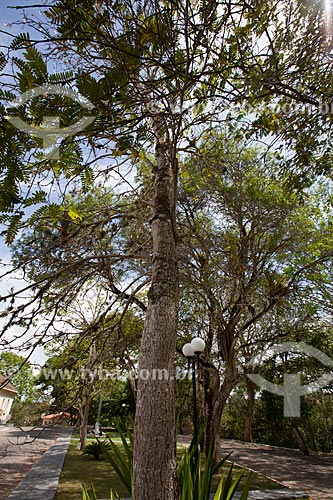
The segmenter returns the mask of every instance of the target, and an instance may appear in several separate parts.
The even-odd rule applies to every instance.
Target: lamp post
[[[200,354],[204,351],[205,347],[205,343],[202,338],[196,337],[191,342],[184,345],[182,351],[184,355],[188,360],[188,365],[192,360],[192,376],[193,398],[193,441],[195,448],[195,465],[197,464],[198,440],[198,424],[197,403],[196,380],[196,362],[199,369],[199,358]]]

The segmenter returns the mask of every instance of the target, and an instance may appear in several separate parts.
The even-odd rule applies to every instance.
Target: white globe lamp
[[[193,350],[194,354],[199,355],[203,352],[205,348],[205,344],[204,340],[198,337],[197,337],[193,339],[190,344]]]
[[[187,343],[183,346],[182,351],[185,357],[189,358],[194,356],[194,352],[191,343]]]

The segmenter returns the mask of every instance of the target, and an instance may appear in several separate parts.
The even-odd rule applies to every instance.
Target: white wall
[[[9,417],[11,408],[14,398],[11,394],[4,390],[0,390],[0,422],[1,424],[5,424]]]

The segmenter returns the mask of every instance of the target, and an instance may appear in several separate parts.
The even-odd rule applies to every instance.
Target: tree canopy
[[[18,396],[21,401],[30,402],[33,400],[35,387],[35,378],[29,362],[26,362],[25,358],[13,352],[7,351],[0,353],[0,374],[7,378],[15,387],[18,391]]]
[[[167,381],[145,380],[139,376],[134,460],[135,494],[137,500],[159,497],[163,500],[174,500],[177,496],[175,476],[173,371],[178,322],[179,283],[178,262],[181,240],[177,224],[177,209],[179,168],[187,152],[200,165],[201,155],[198,146],[208,130],[223,122],[227,130],[234,129],[234,142],[244,135],[250,140],[266,142],[272,150],[282,148],[286,181],[293,188],[310,184],[318,173],[331,173],[331,154],[329,142],[332,112],[324,112],[324,105],[330,105],[332,84],[331,57],[331,31],[325,20],[325,7],[323,1],[301,2],[295,0],[235,2],[126,0],[122,2],[107,0],[60,0],[46,5],[40,20],[27,13],[26,23],[34,32],[15,37],[11,46],[8,61],[14,64],[13,78],[2,83],[1,136],[1,210],[8,225],[7,242],[12,242],[21,229],[49,215],[59,222],[54,232],[62,238],[72,223],[81,224],[81,215],[64,196],[82,189],[88,192],[93,179],[102,179],[102,184],[110,184],[113,174],[126,182],[122,183],[135,191],[129,169],[144,161],[149,171],[151,194],[145,223],[150,225],[151,247],[149,271],[150,286],[141,345],[139,372],[151,373],[155,368],[165,370],[171,375]],[[93,119],[82,129],[58,137],[60,157],[41,131],[55,113],[64,126],[70,127],[87,117]],[[285,288],[294,283],[292,276],[280,282],[281,269],[276,269],[265,281],[271,280],[271,298],[281,298]],[[257,299],[246,306],[237,296],[235,305],[229,303],[231,315],[251,314],[250,307],[257,308]],[[229,232],[226,244],[241,258],[235,238],[236,224]],[[15,116],[26,122],[31,134],[26,134],[5,118]],[[267,210],[272,210],[267,193],[263,193],[253,184],[244,194],[249,196],[247,209],[251,210],[251,191],[266,195]],[[248,286],[251,279],[240,265],[232,271]],[[10,293],[4,297],[11,324],[11,309],[18,295]],[[43,294],[43,284],[35,286],[37,305]],[[106,226],[109,245],[113,234],[112,223]],[[14,105],[10,101],[18,94],[25,96]],[[56,74],[49,70],[56,62],[60,70]],[[224,201],[228,200],[228,186],[223,186]],[[230,267],[234,264],[226,252],[224,259]],[[242,243],[249,239],[246,226]],[[136,291],[134,284],[128,293],[132,297]],[[274,237],[266,239],[267,245],[274,244]],[[71,88],[79,97],[73,102]],[[55,94],[53,84],[62,89]],[[52,280],[47,287],[52,291]]]

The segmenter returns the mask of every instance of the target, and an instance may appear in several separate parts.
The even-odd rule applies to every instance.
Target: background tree
[[[102,389],[102,409],[100,423],[102,427],[107,427],[114,426],[115,422],[119,422],[126,427],[128,420],[134,418],[135,414],[135,399],[134,394],[130,380],[118,380],[112,380],[109,391]],[[89,417],[89,422],[92,426],[96,421],[99,403],[99,399],[94,399],[91,404],[91,409]]]
[[[103,326],[99,321],[99,329],[96,333],[93,328],[89,329],[83,324],[84,334],[72,333],[71,340],[65,342],[60,354],[56,354],[49,358],[41,372],[39,382],[46,388],[52,388],[51,394],[55,411],[67,411],[72,410],[80,417],[80,449],[85,449],[87,432],[89,418],[90,406],[93,399],[100,400],[101,395],[105,397],[112,392],[115,380],[122,378],[124,370],[127,378],[129,374],[129,359],[131,364],[130,368],[134,367],[134,353],[142,331],[142,320],[128,312],[121,322],[112,318],[106,318]],[[53,349],[58,353],[60,345],[59,341]]]
[[[58,337],[65,337],[66,328],[84,330],[84,325],[89,329],[95,331],[105,322],[105,317],[115,316],[119,310],[118,323],[129,308],[146,311],[146,303],[137,295],[147,284],[147,261],[149,254],[142,237],[138,236],[137,224],[140,219],[140,200],[123,199],[115,195],[113,189],[95,187],[90,194],[78,193],[67,198],[63,208],[55,207],[53,212],[35,214],[32,229],[27,230],[12,248],[14,270],[21,279],[26,282],[26,286],[11,292],[13,298],[21,296],[23,290],[31,290],[30,303],[37,305],[22,319],[20,305],[10,304],[5,312],[8,319],[8,326],[18,326],[22,331],[21,348],[26,338],[26,348],[50,341]],[[43,327],[36,331],[33,339],[28,335],[29,329],[43,315]],[[84,302],[89,312],[85,315],[80,303]],[[136,217],[132,214],[136,210]]]
[[[24,357],[12,352],[0,352],[0,373],[13,384],[18,391],[18,397],[20,401],[30,403],[33,401],[35,389],[35,378],[30,363],[26,361]]]
[[[180,195],[183,232],[187,234],[182,251],[183,260],[183,290],[185,307],[189,305],[187,297],[191,297],[190,303],[195,312],[187,316],[186,327],[192,335],[205,331],[209,359],[201,364],[205,405],[205,425],[204,446],[207,451],[215,442],[215,453],[219,455],[219,432],[222,413],[227,400],[234,388],[248,371],[247,363],[253,356],[286,339],[301,340],[306,327],[318,320],[318,308],[314,304],[315,289],[308,278],[315,272],[319,282],[321,273],[324,278],[332,260],[332,237],[330,209],[319,209],[315,194],[292,192],[284,185],[277,166],[279,159],[254,149],[232,146],[229,142],[207,137],[204,142],[200,164],[188,162],[182,173],[183,189]]]

